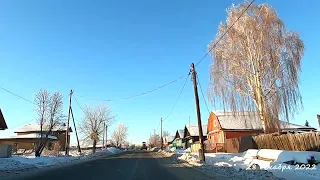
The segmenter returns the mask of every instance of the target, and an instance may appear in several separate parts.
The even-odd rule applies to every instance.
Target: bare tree
[[[123,146],[126,142],[126,141],[128,134],[128,127],[121,123],[119,123],[117,127],[112,134],[111,138],[114,143],[117,146],[115,147],[120,147],[120,149],[122,145]]]
[[[161,138],[159,134],[154,134],[150,136],[149,141],[149,145],[152,147],[161,147]]]
[[[304,51],[304,45],[297,32],[287,31],[284,24],[279,18],[275,10],[267,4],[258,5],[252,4],[245,13],[241,16],[242,12],[247,8],[248,4],[247,2],[227,9],[228,16],[226,22],[221,22],[215,39],[209,45],[209,49],[212,49],[211,53],[213,60],[210,71],[210,75],[209,96],[215,106],[218,101],[223,105],[224,109],[228,109],[235,113],[247,111],[255,111],[262,121],[266,133],[275,132],[279,130],[279,120],[280,116],[285,120],[289,121],[289,117],[293,117],[293,113],[298,111],[302,106],[302,101],[299,89],[299,73],[301,70],[301,61]],[[239,21],[235,23],[240,15]],[[224,37],[222,37],[225,32],[227,32]],[[221,42],[217,43],[220,38]],[[230,27],[229,31],[226,30]]]
[[[45,90],[40,90],[35,96],[36,111],[39,117],[38,122],[40,126],[40,141],[36,150],[35,154],[38,158],[40,156],[42,152],[48,141],[48,136],[52,133],[52,129],[57,125],[61,123],[61,118],[63,117],[62,112],[63,104],[62,100],[62,96],[60,92],[55,92],[51,97],[50,94]],[[43,132],[46,132],[44,139],[43,137]]]
[[[38,144],[38,145],[42,144],[43,138],[43,127],[45,124],[47,117],[49,100],[50,95],[49,94],[47,90],[43,89],[40,90],[40,91],[35,94],[34,103],[35,101],[36,106],[35,110],[38,116],[38,117],[37,121],[40,126],[40,138]]]
[[[85,107],[84,112],[84,119],[82,120],[81,127],[81,132],[86,136],[85,139],[89,139],[92,141],[93,149],[93,153],[95,153],[97,143],[103,134],[104,130],[105,130],[104,123],[106,123],[109,127],[115,118],[111,115],[112,110],[106,105],[102,104],[104,105],[99,105],[93,108],[89,107]]]
[[[163,131],[162,135],[163,133],[163,138],[166,138],[170,136],[170,133],[167,131]]]

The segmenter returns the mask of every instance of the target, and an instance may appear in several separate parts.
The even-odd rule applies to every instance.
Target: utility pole
[[[194,90],[196,105],[197,116],[198,122],[199,133],[199,137],[201,148],[199,151],[199,157],[200,161],[201,161],[205,162],[204,147],[204,143],[202,127],[201,118],[200,107],[198,93],[197,84],[196,73],[195,68],[193,62],[191,65],[192,80],[193,79]]]
[[[106,126],[104,121],[103,128],[103,141],[102,139],[103,143],[103,149],[105,145],[104,137],[105,139],[105,126]]]
[[[75,131],[76,135],[78,148],[78,152],[81,153],[81,149],[80,145],[77,131],[74,117],[72,109],[73,108],[69,108],[71,109],[71,113],[73,121]]]
[[[189,127],[190,125],[190,115],[189,117]]]
[[[163,149],[163,143],[162,130],[162,120],[163,122],[162,117],[160,121],[161,125],[161,136],[160,134],[161,138],[161,149]]]
[[[65,146],[65,155],[68,155],[69,153],[69,124],[70,120],[71,108],[71,101],[73,92],[71,88],[70,94],[69,107],[69,109],[67,123],[66,135]]]
[[[154,144],[156,148],[156,129],[154,129]]]
[[[107,145],[108,141],[107,138],[108,136],[107,135],[108,125],[105,125],[105,129],[106,139],[106,148],[108,144]]]

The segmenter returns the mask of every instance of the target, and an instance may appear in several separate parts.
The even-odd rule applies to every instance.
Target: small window
[[[214,138],[215,140],[214,136],[211,140],[212,140],[212,144],[216,143],[215,142]]]
[[[217,127],[217,120],[214,120],[214,127]]]
[[[218,142],[222,143],[222,135],[220,134],[219,133]]]

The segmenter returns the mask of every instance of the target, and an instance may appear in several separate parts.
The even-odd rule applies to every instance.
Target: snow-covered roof
[[[167,136],[169,137],[165,137],[164,140],[166,142],[172,142],[174,140],[175,136]]]
[[[1,139],[37,139],[41,138],[41,134],[39,133],[31,133],[29,134],[19,135],[15,136],[1,137]],[[49,139],[56,140],[57,138],[58,137],[54,136],[49,135],[48,138]],[[45,138],[46,136],[46,134],[42,134],[42,137]]]
[[[281,121],[279,122],[281,122],[280,125],[280,126],[282,130],[293,129],[312,129],[316,130],[315,128],[301,125],[299,125],[287,122]]]
[[[3,130],[8,128],[2,113],[1,108],[0,110],[0,130]]]
[[[235,115],[231,112],[214,112],[218,118],[220,124],[222,129],[228,129],[247,130],[262,130],[263,128],[261,121],[258,115],[254,112],[246,112],[235,114]]]
[[[213,112],[218,118],[220,124],[222,129],[235,130],[262,130],[263,126],[259,117],[257,113],[255,112],[246,112],[236,113],[235,115],[231,112],[227,112],[220,111],[216,112]],[[283,121],[280,121],[280,126],[282,130],[291,129],[314,129],[315,131],[315,128],[299,125]]]
[[[180,130],[182,129],[178,130],[177,129],[179,137],[182,138],[183,138],[184,134],[184,129]]]
[[[26,124],[24,125],[16,131],[16,133],[23,132],[39,132],[40,130],[40,124],[34,123],[36,124]],[[66,131],[67,129],[67,128],[65,124],[57,124],[57,125],[53,127],[52,131]],[[43,131],[47,131],[49,127],[49,126],[50,125],[46,124],[44,125],[43,126]],[[71,133],[72,131],[71,126],[69,130]]]
[[[187,130],[190,134],[190,136],[199,136],[199,129],[197,125],[186,125],[186,128]],[[207,125],[202,125],[203,136],[206,136],[207,134]]]

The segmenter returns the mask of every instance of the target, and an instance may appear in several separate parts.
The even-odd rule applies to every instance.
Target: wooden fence
[[[276,149],[280,150],[301,151],[320,151],[320,133],[318,132],[312,132],[314,133],[293,134],[284,134],[280,135],[274,134],[266,134],[253,137],[254,142],[256,143],[259,149]]]

